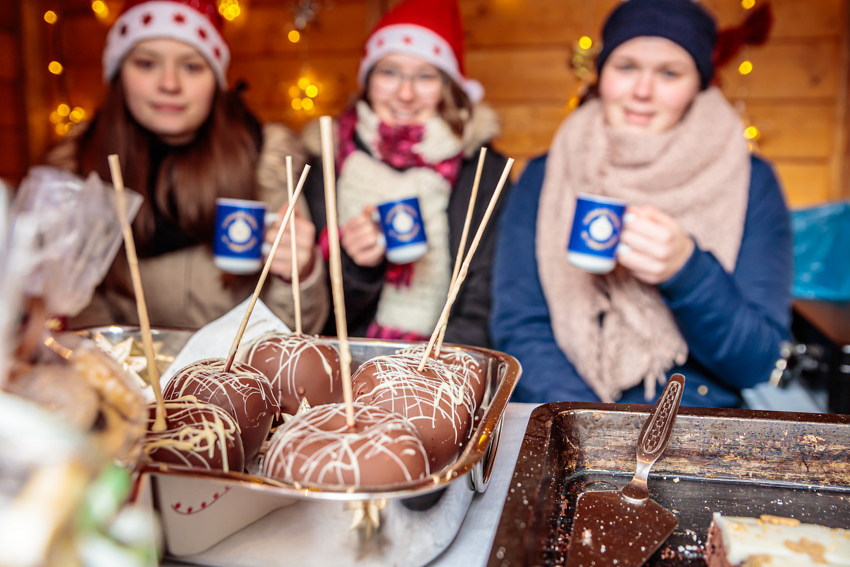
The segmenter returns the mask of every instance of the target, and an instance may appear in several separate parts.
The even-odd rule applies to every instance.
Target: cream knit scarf
[[[687,359],[688,347],[656,287],[639,282],[620,266],[605,276],[592,275],[567,263],[566,248],[574,211],[576,194],[580,192],[619,198],[632,205],[651,205],[673,216],[703,250],[711,251],[728,273],[734,269],[743,232],[750,177],[750,160],[739,117],[716,87],[700,93],[683,119],[671,129],[661,134],[610,129],[605,123],[600,100],[590,101],[576,110],[558,130],[549,153],[539,205],[536,248],[540,279],[547,302],[556,341],[591,389],[605,402],[617,401],[623,391],[644,381],[647,399],[654,396],[656,382],[663,382],[666,371]]]
[[[428,241],[428,252],[415,265],[410,285],[406,286],[385,285],[382,289],[375,320],[380,326],[430,336],[445,303],[451,277],[451,259],[449,255],[449,229],[446,211],[451,191],[450,183],[434,169],[419,166],[399,172],[364,151],[357,150],[346,159],[337,182],[339,219],[340,225],[360,213],[365,205],[416,196],[419,200]],[[463,150],[462,142],[442,119],[435,117],[425,124],[425,138],[414,148],[428,163],[436,163],[457,155]],[[361,101],[357,106],[357,133],[375,155],[379,155],[377,144],[380,120],[367,104]]]

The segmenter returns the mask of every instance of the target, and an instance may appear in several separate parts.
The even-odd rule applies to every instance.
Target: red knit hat
[[[109,82],[118,71],[124,57],[137,42],[157,38],[168,38],[181,41],[197,49],[209,62],[221,87],[226,89],[226,73],[231,54],[221,32],[223,20],[217,9],[217,3],[213,0],[129,0],[125,5],[124,9],[108,33],[106,45],[103,54],[103,70],[105,82]]]
[[[461,86],[473,102],[478,102],[483,96],[483,88],[480,83],[466,78],[463,61],[464,47],[464,34],[457,0],[405,0],[384,15],[367,39],[360,64],[358,76],[361,87],[365,84],[366,76],[373,65],[384,56],[393,53],[398,53],[417,57],[433,65],[446,73]]]

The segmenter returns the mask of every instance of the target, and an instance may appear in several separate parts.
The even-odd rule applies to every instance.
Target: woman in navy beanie
[[[698,3],[687,0],[629,0],[616,7],[604,25],[598,62],[598,96],[577,108],[558,129],[548,154],[531,162],[511,194],[502,218],[494,268],[491,330],[495,347],[517,357],[525,370],[513,400],[526,402],[585,401],[652,403],[668,375],[679,371],[687,377],[683,405],[733,407],[741,405],[740,390],[767,380],[780,354],[780,342],[790,336],[791,237],[788,215],[779,183],[769,164],[749,152],[741,120],[718,88],[710,85],[714,74],[712,56],[717,34],[713,17]],[[603,275],[591,274],[566,262],[566,247],[578,192],[619,199],[628,204],[615,270]]]

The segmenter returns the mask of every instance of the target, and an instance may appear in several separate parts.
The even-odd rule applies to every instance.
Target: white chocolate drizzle
[[[475,391],[480,389],[482,397],[486,385],[481,383],[483,379],[483,367],[477,358],[461,349],[442,347],[437,359],[431,358],[429,359],[441,362],[451,368],[461,379],[466,381],[469,388]],[[409,346],[397,351],[398,355],[414,358],[418,363],[421,359],[427,346],[426,342]],[[476,405],[480,400],[476,400]]]
[[[291,392],[300,401],[306,398],[297,390],[299,360],[309,352],[318,357],[327,380],[327,392],[333,392],[339,379],[339,356],[335,347],[330,343],[310,335],[291,333],[287,334],[273,332],[262,335],[253,341],[242,356],[242,360],[267,368],[277,369],[276,374],[267,376],[275,392],[279,392],[279,397],[282,406],[286,395]],[[334,365],[327,355],[328,351],[336,354]],[[308,400],[313,405],[320,404],[323,400]],[[255,360],[260,355],[260,348],[266,358]]]
[[[153,421],[149,419],[148,430],[142,447],[146,456],[163,449],[174,455],[180,463],[190,467],[200,466],[208,470],[212,469],[217,450],[221,455],[222,469],[228,473],[230,469],[227,447],[233,445],[239,434],[238,424],[228,413],[216,406],[199,402],[194,396],[187,396],[165,402],[168,426],[164,431],[154,432],[149,429]],[[212,414],[213,419],[209,420],[203,410]],[[148,407],[154,407],[153,403]]]
[[[269,412],[278,414],[278,405],[270,384],[264,375],[246,364],[238,362],[233,363],[229,372],[224,372],[226,362],[225,358],[211,358],[195,362],[176,373],[166,385],[163,394],[166,399],[177,399],[185,397],[188,391],[194,394],[203,393],[202,398],[219,400],[221,404],[227,403],[230,407],[220,407],[233,416],[246,416],[247,422],[241,425],[253,426],[264,420]],[[259,396],[268,411],[257,413],[249,402],[253,396]],[[242,406],[241,411],[237,408],[237,404]]]
[[[397,467],[400,482],[423,478],[429,474],[428,459],[425,449],[413,425],[403,417],[379,408],[355,404],[355,430],[347,427],[344,404],[326,404],[315,408],[290,420],[278,429],[273,436],[262,467],[263,474],[303,485],[349,485],[345,477],[354,477],[354,482],[350,485],[355,488],[369,482],[363,475],[361,464],[373,458],[386,458]],[[423,473],[415,476],[401,457],[402,455],[415,456],[413,462],[421,462]]]
[[[454,432],[454,443],[460,444],[468,432],[475,406],[473,393],[464,380],[459,377],[451,366],[429,358],[421,374],[416,370],[420,360],[416,356],[404,354],[375,357],[362,365],[352,379],[356,390],[356,401],[380,405],[409,419],[423,434],[423,426],[437,429],[438,423],[447,422],[451,424]],[[357,391],[358,376],[362,373],[371,373],[377,383],[371,391]],[[381,402],[389,402],[386,406]]]

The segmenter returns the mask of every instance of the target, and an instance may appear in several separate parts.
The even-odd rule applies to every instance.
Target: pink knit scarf
[[[662,134],[607,128],[600,101],[591,101],[574,111],[558,130],[549,153],[539,207],[536,250],[541,283],[548,305],[556,341],[592,390],[605,402],[617,401],[623,391],[644,381],[647,398],[654,396],[656,382],[663,382],[666,371],[687,359],[688,347],[656,287],[639,282],[620,266],[605,276],[592,275],[567,263],[566,247],[578,192],[619,198],[633,205],[651,205],[673,216],[703,250],[711,251],[728,273],[734,269],[743,232],[750,177],[750,158],[739,117],[716,87],[700,93],[681,122]]]

